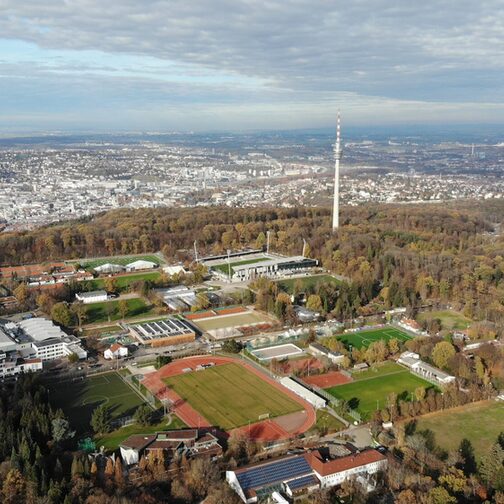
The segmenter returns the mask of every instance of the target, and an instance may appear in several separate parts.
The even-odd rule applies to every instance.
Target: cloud
[[[156,109],[156,104],[206,104],[209,109],[223,103],[243,107],[276,108],[333,105],[350,96],[374,111],[381,101],[383,113],[392,102],[397,107],[387,111],[389,120],[411,114],[411,103],[430,103],[433,111],[452,105],[467,113],[504,100],[504,7],[501,1],[456,1],[393,2],[382,0],[356,0],[349,2],[330,0],[169,0],[108,0],[51,0],[42,3],[37,0],[0,0],[0,33],[3,39],[27,42],[36,46],[36,50],[13,48],[3,65],[17,65],[17,69],[2,86],[4,92],[12,93],[22,80],[33,74],[42,95],[62,88],[56,82],[67,83],[68,101],[93,101],[88,89],[95,90],[96,103],[112,97],[115,104],[123,100],[124,107],[139,104]],[[320,118],[325,112],[312,110],[312,118]]]

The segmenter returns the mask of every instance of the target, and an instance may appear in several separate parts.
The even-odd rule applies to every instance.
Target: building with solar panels
[[[155,347],[176,345],[193,342],[196,338],[196,334],[193,328],[186,322],[182,320],[173,318],[168,318],[163,320],[128,325],[130,333],[140,344]]]
[[[319,488],[320,484],[304,455],[293,455],[226,472],[226,479],[228,483],[245,503],[255,503],[261,501],[276,491],[292,496]]]
[[[291,499],[301,494],[305,494],[320,488],[328,488],[339,485],[349,478],[358,478],[366,492],[373,489],[377,474],[387,468],[387,457],[373,448],[358,451],[352,446],[350,451],[345,447],[347,455],[335,457],[331,455],[329,450],[323,448],[302,454],[283,457],[226,472],[226,479],[228,483],[246,504],[251,504],[264,501],[276,491]]]

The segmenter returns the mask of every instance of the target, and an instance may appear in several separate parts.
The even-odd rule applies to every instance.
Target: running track
[[[157,371],[146,375],[141,383],[160,399],[170,399],[173,404],[173,412],[185,423],[192,428],[205,427],[212,427],[208,421],[172,390],[168,389],[163,381],[164,378],[178,375],[183,373],[183,369],[188,368],[195,369],[197,365],[212,363],[219,365],[234,363],[242,366],[293,399],[303,407],[304,411],[299,413],[297,417],[290,418],[286,426],[279,425],[274,419],[262,421],[235,429],[227,434],[243,433],[258,441],[270,441],[288,439],[305,432],[312,427],[316,420],[316,414],[313,408],[309,403],[281,385],[273,379],[242,360],[233,358],[217,356],[195,356],[176,360]]]

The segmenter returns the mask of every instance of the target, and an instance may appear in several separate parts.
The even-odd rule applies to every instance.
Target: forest
[[[59,224],[24,232],[0,234],[0,265],[26,264],[58,259],[71,259],[121,254],[144,253],[161,250],[169,261],[191,262],[193,258],[193,244],[196,239],[200,255],[221,253],[227,250],[263,246],[270,230],[271,250],[282,254],[301,254],[304,238],[308,243],[308,254],[319,260],[322,267],[351,279],[359,295],[355,309],[378,303],[386,307],[397,306],[415,307],[431,302],[450,304],[469,318],[497,323],[504,321],[504,238],[501,233],[501,224],[504,218],[504,202],[493,200],[480,203],[462,202],[448,204],[396,205],[371,205],[344,208],[339,231],[332,233],[330,211],[326,208],[264,208],[232,209],[221,207],[194,209],[172,208],[132,210],[122,209],[79,220]]]

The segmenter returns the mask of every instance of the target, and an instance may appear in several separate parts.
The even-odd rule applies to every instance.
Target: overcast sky
[[[63,130],[150,130],[182,130],[308,128],[332,126],[338,107],[349,125],[490,123],[504,123],[504,1],[480,0],[345,0],[168,0],[0,0],[0,131]]]

